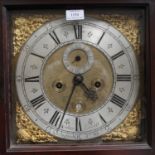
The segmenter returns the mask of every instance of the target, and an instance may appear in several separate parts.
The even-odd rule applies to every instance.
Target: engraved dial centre
[[[71,101],[67,110],[67,112],[80,115],[82,114],[86,114],[95,110],[99,108],[104,105],[111,92],[113,85],[113,70],[111,65],[109,61],[105,55],[98,49],[90,45],[82,43],[71,43],[73,44],[68,44],[63,47],[59,49],[49,56],[44,65],[42,73],[43,79],[42,84],[43,82],[43,88],[46,95],[50,102],[54,104],[58,109],[64,110],[67,100],[72,88],[73,79],[75,80],[77,85],[72,96]],[[79,74],[79,72],[82,73],[84,74]],[[60,59],[63,58],[63,61]],[[66,65],[69,63],[69,66]],[[73,68],[77,68],[76,70]],[[85,70],[89,68],[89,70]]]

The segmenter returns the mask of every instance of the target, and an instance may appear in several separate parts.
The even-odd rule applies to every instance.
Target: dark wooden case
[[[52,154],[63,155],[78,154],[109,155],[126,155],[130,154],[135,155],[151,155],[155,154],[155,120],[154,122],[155,114],[155,50],[155,0],[77,0],[79,1],[71,0],[10,0],[0,0],[0,65],[0,124],[0,155],[5,155],[14,152],[11,154],[20,154],[16,152],[22,152],[25,154],[46,154]],[[81,145],[79,142],[79,145],[71,145],[29,144],[17,144],[13,141],[12,137],[12,133],[9,128],[13,126],[12,122],[14,116],[11,111],[12,107],[11,79],[11,46],[10,33],[9,29],[10,23],[9,18],[11,11],[16,10],[26,10],[49,9],[88,9],[98,8],[103,9],[109,8],[114,9],[128,8],[133,9],[143,9],[145,14],[145,39],[144,37],[145,45],[144,55],[145,67],[145,92],[146,112],[147,120],[144,125],[146,126],[146,138],[141,142],[131,143],[131,144],[123,142],[119,143],[110,143],[105,145],[101,144]]]

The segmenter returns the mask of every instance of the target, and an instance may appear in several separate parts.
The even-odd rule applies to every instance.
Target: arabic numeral
[[[78,12],[75,12],[71,13],[71,16],[74,17],[78,17],[79,15],[79,13]]]

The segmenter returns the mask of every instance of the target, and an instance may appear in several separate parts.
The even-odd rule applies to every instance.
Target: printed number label
[[[84,18],[84,10],[66,10],[66,20],[83,20]]]

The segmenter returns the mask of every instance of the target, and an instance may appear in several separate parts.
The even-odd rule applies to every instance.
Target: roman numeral
[[[131,81],[131,75],[117,75],[117,81]]]
[[[103,32],[102,36],[100,38],[97,43],[99,45],[102,39],[105,34],[105,32]]]
[[[56,44],[60,44],[60,41],[58,37],[55,32],[56,31],[52,31],[52,33],[49,33],[50,37],[53,39]]]
[[[115,94],[114,94],[111,100],[111,102],[115,104],[121,108],[123,107],[123,106],[126,102],[126,100]]]
[[[74,25],[75,38],[78,39],[82,39],[82,25]]]
[[[35,53],[31,53],[31,55],[33,55],[42,59],[44,59],[44,57]]]
[[[39,82],[39,76],[33,76],[35,77],[31,77],[25,78],[25,82]]]
[[[106,123],[106,122],[102,115],[99,113],[99,116],[101,120],[105,123]]]
[[[49,122],[51,124],[55,126],[59,125],[58,124],[59,119],[60,121],[61,116],[60,112],[56,111],[55,111]]]
[[[45,103],[45,101],[44,103],[45,99],[43,95],[41,95],[36,98],[30,101],[32,105],[35,109],[37,109]]]
[[[111,57],[112,59],[113,60],[114,60],[123,55],[124,55],[124,51],[123,50],[119,52]]]
[[[75,130],[78,131],[82,131],[81,122],[79,118],[77,116],[75,119]]]

